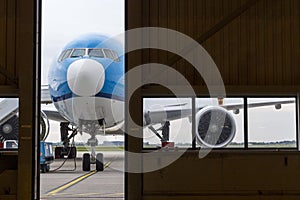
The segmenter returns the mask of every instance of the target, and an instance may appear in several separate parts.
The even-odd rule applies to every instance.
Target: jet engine
[[[46,114],[42,111],[41,110],[40,123],[40,139],[41,141],[45,141],[49,134],[50,129],[50,125],[49,120]]]
[[[221,107],[213,106],[208,106],[198,111],[196,115],[196,136],[199,143],[205,147],[214,148],[218,148],[223,147],[227,145],[231,142],[235,135],[236,129],[236,123],[231,113],[230,113],[225,109]]]
[[[13,116],[0,126],[0,135],[1,139],[0,140],[18,140],[18,132],[19,120],[17,115],[15,115]]]

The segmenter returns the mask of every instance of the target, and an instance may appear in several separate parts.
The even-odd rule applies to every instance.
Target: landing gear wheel
[[[42,164],[41,167],[41,172],[44,173],[51,171],[50,170],[50,169],[49,165],[46,164]]]
[[[61,151],[62,153],[62,147],[56,147],[55,150],[55,159],[59,159],[62,158]]]
[[[90,154],[89,153],[85,153],[83,154],[82,163],[82,167],[83,171],[90,171]]]
[[[71,148],[70,151],[68,158],[70,159],[75,158],[76,158],[76,156],[77,152],[76,147],[68,147]]]
[[[103,154],[102,153],[98,153],[96,156],[96,170],[99,171],[103,171],[104,170],[103,159]]]

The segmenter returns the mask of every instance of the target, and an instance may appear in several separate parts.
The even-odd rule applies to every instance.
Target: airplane
[[[76,148],[70,144],[71,139],[75,137],[78,132],[80,133],[84,132],[90,134],[87,144],[91,146],[91,153],[84,153],[82,161],[82,171],[90,171],[90,164],[96,164],[96,170],[101,171],[104,169],[102,153],[96,153],[95,147],[98,143],[96,135],[100,134],[104,135],[113,134],[113,135],[124,134],[124,103],[125,99],[124,78],[124,63],[123,48],[120,42],[103,35],[97,34],[88,34],[76,38],[65,46],[54,60],[49,69],[48,76],[49,86],[41,92],[42,99],[40,103],[53,103],[57,110],[42,110],[41,125],[42,135],[47,136],[46,126],[52,120],[60,122],[60,131],[63,147],[56,147],[55,152],[55,158],[62,158],[65,156],[72,158],[76,157]],[[235,123],[233,118],[229,112],[231,109],[236,115],[244,106],[240,104],[228,105],[223,105],[222,98],[219,98],[219,105],[215,106],[201,106],[196,108],[196,127],[198,141],[205,146],[213,148],[226,146],[230,143],[235,134]],[[159,110],[143,110],[143,126],[149,128],[163,142],[168,143],[169,139],[169,131],[170,121],[187,117],[191,118],[192,112],[192,108],[185,108],[183,104],[174,105],[170,104],[167,110],[163,109]],[[253,103],[249,107],[256,107],[274,105],[276,109],[280,109],[282,104],[296,103],[294,100],[285,100],[281,101]],[[223,122],[216,120],[209,127],[213,111],[219,116],[225,116]],[[216,140],[215,133],[220,129],[220,136]],[[158,130],[153,127],[156,124],[163,124]],[[3,127],[7,127],[5,124],[0,126],[0,136]],[[43,98],[48,95],[52,98],[51,99]]]
[[[77,133],[77,131],[89,133],[91,136],[87,143],[91,146],[91,154],[87,153],[83,155],[83,171],[90,171],[90,163],[96,163],[96,168],[99,172],[103,170],[103,155],[100,153],[96,155],[95,147],[98,143],[96,136],[98,134],[113,134],[115,135],[123,133],[122,129],[124,122],[124,62],[123,49],[121,43],[106,36],[97,34],[90,34],[79,37],[67,44],[61,51],[49,69],[48,73],[49,91],[52,101],[58,112],[44,110],[45,115],[51,120],[60,121],[61,139],[65,147],[59,147],[55,149],[55,153],[56,157],[62,157],[68,153],[70,158],[76,157],[76,148],[70,146],[70,141]],[[76,125],[75,129],[70,128],[69,125]]]

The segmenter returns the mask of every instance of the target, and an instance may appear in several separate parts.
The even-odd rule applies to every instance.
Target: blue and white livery
[[[93,34],[89,34],[76,39],[65,46],[53,63],[50,69],[48,78],[49,82],[49,89],[52,100],[59,113],[67,119],[71,124],[84,126],[84,129],[92,125],[97,127],[104,126],[108,129],[117,126],[123,122],[124,116],[124,81],[123,77],[124,73],[124,58],[122,45],[118,42],[101,35]]]
[[[58,112],[52,111],[44,111],[45,115],[50,119],[56,120],[61,122],[61,140],[65,146],[55,148],[55,158],[62,158],[67,155],[70,158],[76,157],[76,148],[70,146],[70,140],[79,132],[85,132],[92,135],[87,144],[91,145],[91,154],[83,154],[83,171],[90,171],[90,163],[95,163],[98,171],[103,171],[103,154],[95,154],[95,147],[98,143],[96,136],[98,134],[119,134],[123,133],[122,129],[124,122],[124,64],[123,47],[120,42],[106,36],[95,34],[89,34],[80,37],[74,40],[65,46],[54,61],[49,70],[48,78],[49,82],[49,92],[52,100]],[[68,124],[71,124],[74,128],[70,128]]]

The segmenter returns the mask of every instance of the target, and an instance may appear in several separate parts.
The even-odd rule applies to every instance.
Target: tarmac
[[[82,171],[82,161],[81,159],[84,152],[77,152],[77,159],[56,159],[50,166],[50,172],[40,174],[40,199],[87,199],[124,200],[124,152],[120,151],[104,151],[104,165],[105,169],[101,172],[97,172],[95,169],[95,165],[91,165],[91,172],[86,172]],[[64,165],[60,168],[59,167],[65,161]]]

